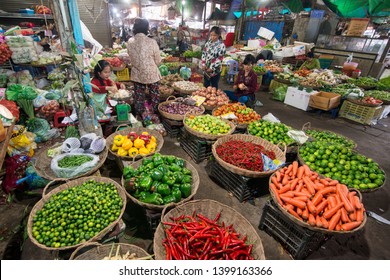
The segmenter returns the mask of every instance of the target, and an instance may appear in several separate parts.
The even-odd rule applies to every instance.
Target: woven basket
[[[184,119],[183,123],[186,130],[191,134],[199,138],[204,139],[211,140],[215,140],[224,136],[228,135],[233,134],[236,128],[236,125],[232,122],[227,120],[221,119],[229,125],[231,129],[230,129],[228,133],[215,135],[202,133],[193,129],[186,124],[185,119]]]
[[[191,171],[192,175],[192,182],[191,195],[177,203],[173,203],[168,207],[172,207],[175,205],[179,205],[191,200],[194,197],[198,190],[199,186],[200,180],[198,172],[194,166],[187,161],[185,159],[185,167]],[[140,206],[154,211],[157,212],[162,212],[163,210],[167,205],[157,205],[146,203],[143,202],[134,197],[126,191],[126,195],[135,203]],[[137,161],[130,165],[134,168],[137,169],[142,165],[142,161]],[[124,179],[122,176],[121,183],[122,181],[122,186],[124,186]],[[151,157],[146,157],[149,158]]]
[[[356,149],[357,147],[357,143],[351,139],[343,135],[336,133],[332,131],[323,129],[315,128],[311,127],[311,123],[309,122],[308,122],[303,125],[301,130],[304,131],[308,130],[312,130],[328,132],[335,134],[340,137],[352,142],[353,143],[354,143],[353,149]],[[311,139],[316,139],[312,137],[308,135]]]
[[[63,143],[57,143],[50,147],[45,148],[41,150],[41,152],[37,155],[36,160],[34,164],[34,168],[39,176],[49,180],[64,179],[69,180],[76,179],[82,177],[91,175],[97,171],[104,163],[107,157],[108,153],[108,148],[106,147],[99,155],[99,161],[96,166],[87,172],[70,178],[59,178],[54,172],[51,168],[51,164],[52,158],[48,156],[48,150],[60,147]]]
[[[123,255],[129,252],[130,254],[135,253],[135,260],[140,258],[144,259],[146,257],[151,257],[145,250],[137,246],[132,244],[120,243],[115,243],[102,245],[102,244],[95,242],[87,242],[76,249],[72,254],[69,259],[72,260],[102,260],[106,257],[108,257],[111,252],[111,256],[115,256],[118,250],[118,255]],[[82,254],[77,255],[81,249],[88,247],[92,247],[90,246],[95,246]]]
[[[240,123],[235,119],[233,119],[229,120],[235,124],[237,129],[247,129],[248,126],[251,121],[247,123]],[[214,107],[214,109],[212,111],[212,115],[217,117],[219,116],[215,115],[215,110],[216,110],[220,107],[225,105],[220,105],[222,106]]]
[[[286,162],[286,145],[283,152],[278,146],[271,143],[261,138],[255,136],[243,134],[235,134],[231,135],[225,136],[217,140],[212,146],[212,152],[214,157],[219,164],[226,169],[234,173],[242,176],[254,178],[265,177],[270,175],[277,171],[281,166],[277,169],[268,171],[261,172],[248,170],[241,168],[226,162],[221,159],[217,153],[216,148],[222,144],[234,140],[239,140],[256,144],[262,145],[266,150],[270,150],[274,152],[277,160],[279,160],[282,162]]]
[[[194,200],[177,206],[164,215],[165,211],[162,213],[161,220],[163,222],[169,222],[171,217],[178,217],[182,215],[192,215],[194,212],[199,213],[209,218],[214,217],[219,213],[221,213],[219,223],[224,222],[226,226],[232,224],[238,233],[242,236],[247,236],[247,240],[253,245],[252,254],[253,257],[258,260],[265,260],[265,255],[261,239],[255,229],[247,219],[234,209],[217,201],[206,199]],[[166,237],[163,224],[160,222],[157,228],[154,236],[153,245],[155,257],[156,260],[165,260],[166,256],[166,251],[163,245],[163,241]]]
[[[204,106],[205,110],[209,111],[213,111],[216,107],[217,109],[217,106],[201,105]]]
[[[158,106],[158,110],[162,117],[168,119],[179,121],[183,121],[185,115],[173,114],[161,110],[161,106],[171,103],[176,101],[176,97],[172,96],[169,96],[166,101],[159,104]],[[204,113],[205,109],[203,106],[198,106],[201,108],[201,112],[197,113],[196,114],[196,115],[200,115]],[[170,99],[173,98],[175,99]]]
[[[134,158],[130,156],[120,156],[116,153],[112,151],[110,151],[114,141],[114,137],[117,135],[124,135],[122,136],[128,135],[129,132],[133,131],[137,133],[139,135],[143,132],[148,132],[150,136],[151,135],[155,137],[157,141],[157,146],[155,152],[159,152],[164,144],[164,140],[160,133],[155,130],[144,128],[134,128],[130,127],[127,129],[117,131],[106,138],[106,146],[110,153],[112,155],[115,157],[125,161],[131,161],[140,159],[145,157],[141,155],[138,155]],[[146,155],[145,156],[150,156],[154,154],[155,153],[150,153]]]
[[[284,208],[280,205],[272,189],[270,187],[269,191],[273,200],[281,212],[285,214],[291,220],[300,226],[307,228],[313,231],[326,233],[329,234],[348,234],[356,232],[362,229],[365,225],[367,221],[367,215],[365,211],[364,210],[364,215],[362,224],[358,227],[350,231],[342,231],[330,230],[323,228],[316,227],[312,226],[306,222],[300,220],[292,215]],[[351,191],[355,191],[358,195],[360,199],[361,202],[362,200],[362,196],[360,192],[358,190],[354,189],[350,189]],[[276,176],[274,173],[269,179],[269,183],[270,185],[272,183],[271,178],[272,180],[272,176]]]
[[[373,104],[367,103],[359,99],[347,98],[348,101],[361,106],[374,107],[378,107],[383,105],[383,100],[381,103],[377,104]]]
[[[92,176],[88,177],[85,177],[66,182],[66,183],[59,186],[54,189],[46,194],[47,189],[52,183],[65,180],[59,179],[54,180],[45,186],[43,192],[42,199],[37,202],[31,211],[28,220],[27,227],[28,235],[31,241],[38,247],[45,250],[50,250],[55,251],[73,249],[85,243],[85,242],[81,243],[71,246],[62,247],[56,248],[48,247],[40,243],[33,237],[32,233],[33,219],[38,211],[42,209],[51,196],[65,190],[73,187],[78,186],[90,180],[94,180],[97,182],[102,182],[107,183],[114,184],[123,202],[123,205],[119,217],[96,235],[88,240],[86,242],[90,242],[100,240],[115,227],[115,226],[121,219],[126,207],[127,198],[126,197],[126,192],[124,188],[116,182],[106,177],[101,177]]]
[[[386,176],[387,178],[385,171],[381,168],[379,167],[382,171],[383,172],[385,177],[384,181],[382,185],[376,188],[369,189],[359,189],[359,192],[364,193],[373,192],[378,190],[382,188],[386,185]],[[300,155],[300,149],[298,149],[297,158],[299,163],[302,165],[306,164],[302,157]],[[357,152],[353,151],[353,153],[357,154]],[[349,185],[348,188],[350,188]]]
[[[190,95],[194,92],[198,90],[199,90],[199,88],[194,90],[184,90],[174,85],[172,86],[175,91],[183,94]]]

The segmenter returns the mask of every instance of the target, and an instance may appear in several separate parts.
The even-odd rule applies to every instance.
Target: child
[[[94,69],[94,78],[91,80],[93,92],[102,94],[107,93],[109,92],[107,91],[115,92],[119,90],[117,89],[125,89],[125,85],[120,83],[116,83],[110,79],[110,75],[112,70],[111,67],[110,63],[104,60],[99,60]]]

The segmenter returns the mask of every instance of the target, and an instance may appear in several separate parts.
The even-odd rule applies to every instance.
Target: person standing
[[[186,34],[185,31],[185,26],[181,25],[180,24],[177,34],[177,44],[180,53],[184,53],[188,48],[189,47]]]
[[[149,23],[146,19],[136,18],[134,22],[133,31],[134,37],[130,38],[127,45],[128,52],[131,62],[132,67],[131,70],[131,79],[134,83],[135,105],[135,112],[140,118],[145,110],[145,104],[147,92],[148,91],[150,102],[155,113],[157,112],[157,108],[159,101],[159,93],[158,89],[161,78],[161,75],[158,67],[161,62],[160,52],[158,44],[154,39],[147,37],[149,29]]]
[[[224,56],[226,52],[226,48],[222,40],[220,27],[215,26],[210,29],[210,39],[206,43],[203,49],[202,53],[201,62],[202,68],[205,73],[204,78],[204,86],[206,87],[210,86],[214,87],[218,89],[218,85],[221,73],[222,63]]]

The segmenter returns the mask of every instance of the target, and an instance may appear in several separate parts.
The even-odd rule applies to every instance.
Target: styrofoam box
[[[286,95],[284,102],[286,104],[302,110],[307,111],[307,110],[309,106],[310,96],[315,93],[317,93],[317,91],[313,91],[309,93],[304,90],[299,90],[298,88],[292,87],[288,87]]]

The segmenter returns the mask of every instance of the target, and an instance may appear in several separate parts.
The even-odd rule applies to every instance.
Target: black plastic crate
[[[179,139],[180,143],[180,145],[187,154],[193,159],[195,163],[198,163],[204,160],[209,159],[212,155],[212,144],[216,141],[208,141],[204,139],[199,138],[190,134],[183,128],[182,129]]]
[[[252,178],[243,176],[233,173],[229,171],[224,168],[213,159],[213,160],[209,162],[206,168],[208,175],[222,187],[233,194],[240,202],[251,200],[255,198],[269,193],[268,187],[268,183],[269,177],[259,178]]]
[[[291,254],[294,259],[305,259],[313,252],[317,250],[324,242],[328,240],[331,236],[302,227],[296,224],[282,213],[277,207],[271,199],[265,204],[259,226],[259,230],[264,230],[276,240]]]
[[[179,137],[181,132],[181,128],[183,127],[183,122],[179,121],[171,120],[163,118],[162,123],[169,136],[172,138],[176,138]]]

